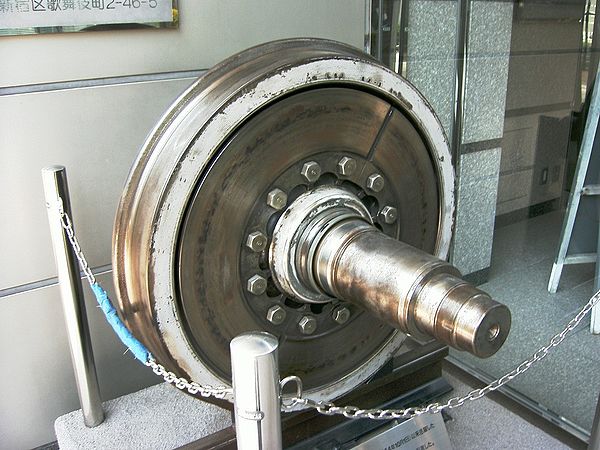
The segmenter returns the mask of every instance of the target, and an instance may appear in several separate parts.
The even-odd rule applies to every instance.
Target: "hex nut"
[[[366,184],[368,189],[372,190],[374,192],[379,192],[383,189],[385,182],[383,176],[379,174],[375,173],[374,173],[367,178],[367,182]]]
[[[337,307],[333,312],[333,320],[339,324],[343,324],[346,323],[349,319],[351,314],[349,309],[346,307]]]
[[[379,213],[380,220],[381,219],[387,224],[393,224],[397,219],[397,209],[394,207],[389,206],[385,206]]]
[[[313,334],[316,330],[317,326],[317,322],[315,318],[311,316],[303,316],[300,320],[298,324],[298,326],[302,334],[308,335]]]
[[[283,323],[285,319],[287,314],[284,308],[278,305],[273,305],[275,306],[270,307],[267,313],[267,320],[275,325],[279,325]]]
[[[357,167],[356,161],[352,158],[344,156],[339,161],[337,167],[338,173],[342,175],[347,176],[352,175],[355,171]]]
[[[263,277],[257,274],[249,278],[247,282],[247,290],[251,293],[255,295],[262,295],[266,291],[267,285],[267,280]]]
[[[321,167],[317,162],[313,161],[309,161],[304,164],[301,170],[302,175],[308,182],[313,183],[320,177],[321,173]]]
[[[246,241],[246,245],[254,252],[259,252],[265,250],[268,241],[265,235],[259,231],[256,231],[249,234]]]
[[[287,202],[287,194],[281,190],[276,188],[268,193],[267,198],[267,204],[276,210],[281,210],[286,206]]]

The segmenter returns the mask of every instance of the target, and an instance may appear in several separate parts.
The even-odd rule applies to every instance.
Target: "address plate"
[[[0,0],[0,36],[6,35],[34,34],[64,32],[107,30],[129,28],[177,28],[178,20],[177,0]]]

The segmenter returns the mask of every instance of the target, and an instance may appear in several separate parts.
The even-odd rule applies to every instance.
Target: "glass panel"
[[[451,349],[451,361],[489,382],[517,366],[564,327],[597,289],[594,263],[565,265],[557,293],[548,293],[548,281],[558,249],[568,201],[574,181],[590,99],[597,71],[600,34],[596,32],[596,0],[515,1],[451,0],[394,0],[372,2],[372,54],[414,83],[434,107],[449,137],[458,177],[455,235],[451,259],[467,278],[510,307],[513,317],[512,331],[503,349],[485,361]],[[600,336],[591,333],[589,316],[548,358],[508,385],[504,392],[585,440],[590,432],[600,385]],[[598,236],[598,196],[582,201],[581,224],[574,229],[573,238],[595,255]],[[588,178],[597,183],[599,168],[591,164]]]

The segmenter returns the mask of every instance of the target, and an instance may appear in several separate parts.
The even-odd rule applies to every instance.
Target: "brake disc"
[[[450,242],[454,203],[453,190],[454,176],[447,143],[442,127],[423,97],[405,80],[356,49],[331,41],[312,39],[292,39],[258,46],[226,59],[193,84],[171,107],[149,136],[131,172],[118,209],[114,233],[114,268],[120,310],[127,325],[167,369],[201,384],[230,385],[229,341],[240,333],[262,329],[280,337],[280,374],[301,376],[308,396],[316,400],[336,398],[374,374],[402,344],[406,335],[353,304],[322,295],[302,301],[288,294],[272,275],[268,249],[273,242],[277,222],[296,198],[321,186],[338,188],[360,201],[362,214],[385,234],[445,260]]]

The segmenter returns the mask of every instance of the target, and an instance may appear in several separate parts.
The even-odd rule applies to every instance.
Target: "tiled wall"
[[[468,54],[464,75],[463,111],[456,165],[458,169],[457,206],[454,246],[451,255],[452,262],[465,274],[477,273],[488,268],[490,263],[500,160],[500,145],[503,132],[512,20],[512,2],[469,0],[465,2],[454,0],[439,1],[427,0],[410,0],[408,9],[407,76],[421,91],[432,105],[443,125],[452,144],[454,135],[457,72],[461,65],[455,56],[462,54],[461,33],[464,26]]]
[[[457,196],[457,214],[454,243],[451,259],[463,274],[469,275],[474,282],[483,281],[491,262],[501,150],[500,146],[503,133],[513,11],[512,2],[500,1],[470,1],[467,40],[468,54],[465,77],[464,109],[462,124],[462,133],[457,164],[459,168]]]
[[[0,365],[0,448],[31,448],[54,440],[53,422],[56,417],[79,407],[64,327],[42,191],[40,169],[49,164],[67,165],[76,228],[92,267],[106,269],[99,280],[112,292],[110,265],[111,235],[116,205],[127,174],[143,140],[169,104],[195,79],[184,71],[201,71],[235,52],[261,42],[292,36],[330,37],[362,48],[364,36],[364,0],[339,0],[324,2],[317,0],[203,1],[179,0],[181,19],[180,30],[133,30],[0,38],[0,181],[3,209],[0,225]],[[158,381],[149,371],[134,361],[105,325],[87,291],[88,309],[102,395],[105,400],[142,388]]]
[[[471,1],[467,47],[468,53],[464,102],[464,114],[462,130],[462,144],[468,144],[502,138],[509,62],[512,22],[512,2],[500,1],[485,1]]]
[[[453,263],[460,269],[463,274],[475,274],[490,267],[494,231],[494,227],[501,149],[497,148],[462,155],[459,171],[459,181],[457,195],[457,206],[455,226],[457,230],[453,246]]]
[[[420,91],[427,98],[440,120],[451,142],[454,118],[454,100],[456,77],[456,43],[458,28],[459,10],[457,1],[420,0],[411,0],[408,6],[408,31],[406,69],[406,76]]]

